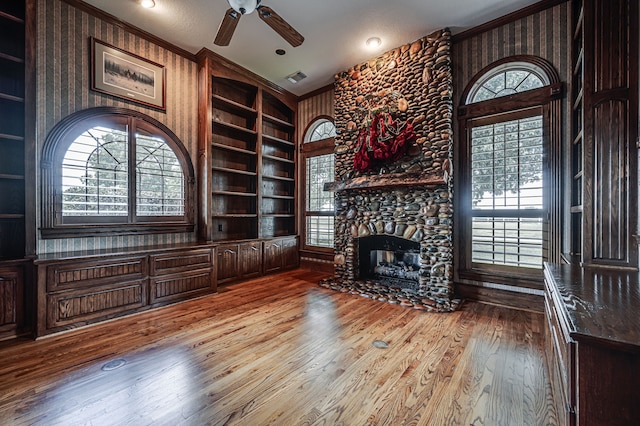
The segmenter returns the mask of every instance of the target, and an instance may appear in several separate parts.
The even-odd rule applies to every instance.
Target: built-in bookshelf
[[[261,180],[261,236],[266,237],[277,237],[295,234],[295,151],[294,133],[295,129],[293,111],[276,98],[264,92],[262,99],[262,114],[261,163],[262,167]]]
[[[282,237],[296,235],[296,147],[295,132],[296,126],[295,101],[273,90],[257,80],[217,62],[217,58],[208,53],[200,56],[201,84],[201,94],[206,93],[207,99],[200,99],[201,131],[204,135],[201,140],[201,161],[206,160],[206,166],[200,167],[209,177],[200,194],[202,207],[200,230],[201,239],[214,242],[224,242]]]
[[[14,259],[24,257],[25,251],[25,17],[26,9],[24,1],[11,1],[0,4],[0,193],[2,197],[0,204],[0,259]]]
[[[584,13],[583,0],[572,0],[573,39],[571,49],[573,61],[573,69],[571,85],[571,98],[572,102],[571,119],[571,132],[572,136],[571,157],[571,207],[570,211],[571,219],[571,243],[570,251],[572,256],[580,257],[582,250],[583,204],[584,170]]]

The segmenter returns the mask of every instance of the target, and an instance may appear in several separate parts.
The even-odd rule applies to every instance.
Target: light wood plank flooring
[[[320,288],[316,284],[324,275],[302,269],[227,286],[218,294],[35,341],[19,341],[0,343],[0,424],[5,425],[449,425],[556,425],[543,353],[543,315],[466,302],[459,311],[447,314],[427,313]],[[387,349],[375,348],[372,343],[378,339],[389,344]],[[126,362],[118,368],[104,370],[121,359]]]

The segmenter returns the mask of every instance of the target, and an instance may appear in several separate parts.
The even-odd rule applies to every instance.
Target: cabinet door
[[[264,272],[267,273],[276,271],[282,268],[282,240],[278,239],[274,240],[268,241],[264,243]]]
[[[282,264],[283,268],[294,268],[298,266],[299,259],[298,254],[298,247],[297,238],[287,238],[282,240]]]
[[[238,274],[238,244],[229,244],[227,245],[222,245],[217,247],[217,276],[218,282],[225,282],[237,278]]]
[[[22,282],[22,278],[21,269],[16,267],[0,268],[0,339],[4,332],[10,332],[15,330],[18,326],[21,320]]]
[[[260,275],[262,270],[262,257],[261,242],[250,242],[246,243],[240,244],[240,250],[239,263],[240,275],[243,277],[247,277]]]

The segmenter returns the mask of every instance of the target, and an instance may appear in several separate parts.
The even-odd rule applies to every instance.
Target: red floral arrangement
[[[354,162],[354,169],[360,172],[372,170],[375,166],[387,164],[398,160],[403,157],[407,149],[409,143],[415,139],[416,137],[413,127],[408,121],[402,122],[394,120],[391,114],[386,112],[378,112],[374,117],[370,125],[360,130],[355,151]]]

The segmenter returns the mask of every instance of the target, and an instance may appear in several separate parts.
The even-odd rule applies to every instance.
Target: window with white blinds
[[[489,122],[482,120],[470,128],[471,148],[471,245],[472,262],[499,265],[542,269],[543,251],[545,242],[543,188],[544,169],[543,116],[536,114],[503,121],[493,119]]]

